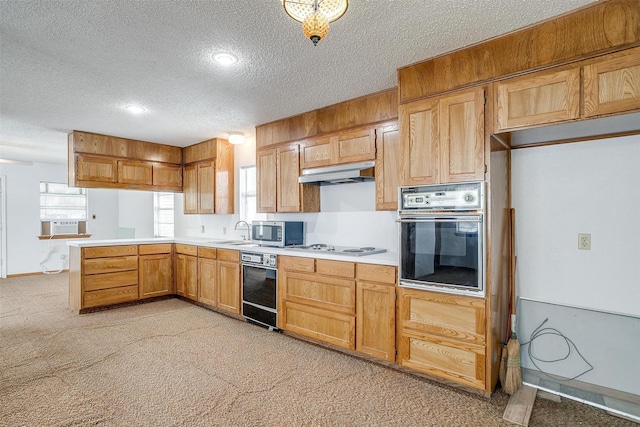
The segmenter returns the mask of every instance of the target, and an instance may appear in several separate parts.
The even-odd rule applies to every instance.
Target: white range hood
[[[362,162],[315,168],[302,170],[302,174],[299,178],[299,183],[317,185],[328,185],[348,183],[370,181],[374,180],[374,171],[375,161]]]

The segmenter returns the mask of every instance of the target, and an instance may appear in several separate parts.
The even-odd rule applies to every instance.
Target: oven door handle
[[[400,219],[396,220],[396,222],[401,223],[425,223],[442,222],[447,223],[468,222],[472,222],[477,223],[481,222],[481,217],[468,218],[464,218],[456,217],[458,218],[446,217],[431,217],[429,218],[422,218]]]

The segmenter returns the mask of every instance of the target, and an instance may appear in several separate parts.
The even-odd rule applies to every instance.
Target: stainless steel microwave
[[[300,221],[253,221],[251,230],[252,241],[261,245],[282,247],[296,245],[304,245],[304,222]]]

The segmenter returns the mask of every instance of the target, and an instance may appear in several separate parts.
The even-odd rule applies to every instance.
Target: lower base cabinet
[[[217,250],[213,248],[198,247],[198,266],[197,270],[198,282],[198,302],[214,307],[217,305],[216,299],[217,289],[217,263],[216,259],[217,255]]]
[[[217,274],[218,289],[217,294],[217,307],[222,310],[235,314],[240,314],[241,310],[241,281],[240,264],[239,260],[240,256],[239,251],[234,250],[218,249]]]
[[[197,301],[198,295],[198,284],[197,267],[198,263],[197,259],[197,247],[189,245],[176,244],[176,293],[179,295],[192,300]]]
[[[485,342],[485,299],[402,288],[398,288],[398,320],[397,324],[398,342],[398,350],[397,363],[420,372],[477,389],[484,390],[485,386],[486,347]]]
[[[173,294],[173,253],[172,249],[173,245],[169,244],[157,244],[139,245],[139,269],[139,296],[140,299]]]

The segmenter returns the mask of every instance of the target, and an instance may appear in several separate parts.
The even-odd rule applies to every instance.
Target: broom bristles
[[[522,379],[520,361],[520,345],[515,333],[512,333],[507,345],[507,350],[508,354],[507,361],[506,377],[503,385],[504,390],[509,394],[512,394],[520,388],[522,384]]]
[[[499,379],[500,383],[504,389],[504,387],[506,379],[507,361],[508,357],[508,351],[507,346],[505,343],[502,348],[501,359],[500,358],[499,371]]]

